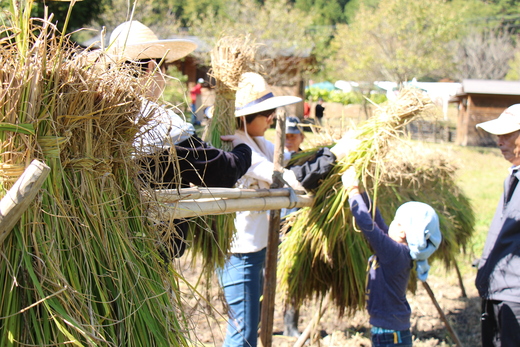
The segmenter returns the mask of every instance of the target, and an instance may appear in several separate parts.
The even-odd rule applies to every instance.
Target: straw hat
[[[477,124],[476,127],[480,128],[489,133],[496,135],[503,135],[511,133],[520,130],[520,104],[515,104],[506,109],[498,118],[485,122]]]
[[[163,59],[167,62],[171,62],[182,58],[194,51],[197,46],[193,41],[178,39],[160,40],[151,29],[138,21],[126,21],[115,28],[110,37],[110,43],[107,52],[110,55],[129,60],[148,59]]]
[[[301,102],[301,98],[294,96],[274,96],[270,88],[262,76],[256,73],[250,72],[242,74],[236,94],[235,109],[235,116],[238,117],[256,113],[296,103]]]

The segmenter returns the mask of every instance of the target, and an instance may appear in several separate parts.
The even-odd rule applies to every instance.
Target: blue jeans
[[[223,347],[257,347],[259,319],[260,321],[260,298],[262,293],[263,277],[263,271],[266,249],[260,251],[251,253],[233,254],[219,273],[219,280],[224,292],[225,298],[229,307],[229,316],[227,332],[224,342]]]
[[[400,331],[381,329],[382,328],[373,327],[371,331],[372,333],[372,347],[388,347],[397,346],[408,347],[412,347],[412,336],[410,330],[404,330]]]

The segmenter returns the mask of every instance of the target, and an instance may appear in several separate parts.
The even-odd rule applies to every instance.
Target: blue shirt
[[[407,245],[396,242],[388,236],[388,228],[377,209],[374,220],[364,200],[369,198],[365,194],[359,195],[349,196],[350,208],[358,226],[376,254],[370,256],[367,273],[366,293],[367,309],[370,316],[370,324],[384,329],[405,330],[410,328],[410,322],[411,310],[406,298],[406,293],[411,269],[413,264]]]

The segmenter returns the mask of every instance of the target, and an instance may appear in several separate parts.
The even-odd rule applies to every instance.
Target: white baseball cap
[[[502,135],[511,133],[520,130],[520,104],[514,104],[506,109],[498,118],[492,120],[477,124],[476,127],[480,128],[489,133],[496,135]]]

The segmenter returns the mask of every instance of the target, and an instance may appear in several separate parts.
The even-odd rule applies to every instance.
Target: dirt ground
[[[438,303],[453,330],[463,346],[480,346],[480,301],[473,283],[474,275],[470,269],[471,274],[463,275],[463,282],[467,297],[462,297],[462,293],[455,270],[447,270],[434,263],[428,281]],[[184,311],[191,321],[191,335],[195,346],[221,347],[226,328],[226,315],[222,314],[223,307],[218,298],[216,282],[212,282],[209,302],[205,302],[197,295],[193,295],[193,290],[183,286]],[[358,346],[371,346],[370,339],[368,317],[365,312],[358,312],[352,317],[339,317],[336,308],[327,308],[313,332],[313,337],[305,346],[349,347]],[[456,346],[434,303],[421,284],[419,285],[416,295],[409,293],[408,298],[412,311],[412,332],[415,346],[421,347],[438,346]],[[282,300],[277,298],[275,307],[272,346],[287,347],[293,346],[297,339],[283,336]],[[180,271],[192,286],[199,284],[196,288],[202,293],[205,281],[199,278],[200,269],[192,266],[183,258],[178,264]],[[307,327],[320,308],[320,303],[308,302],[301,308],[299,323],[300,333]]]

